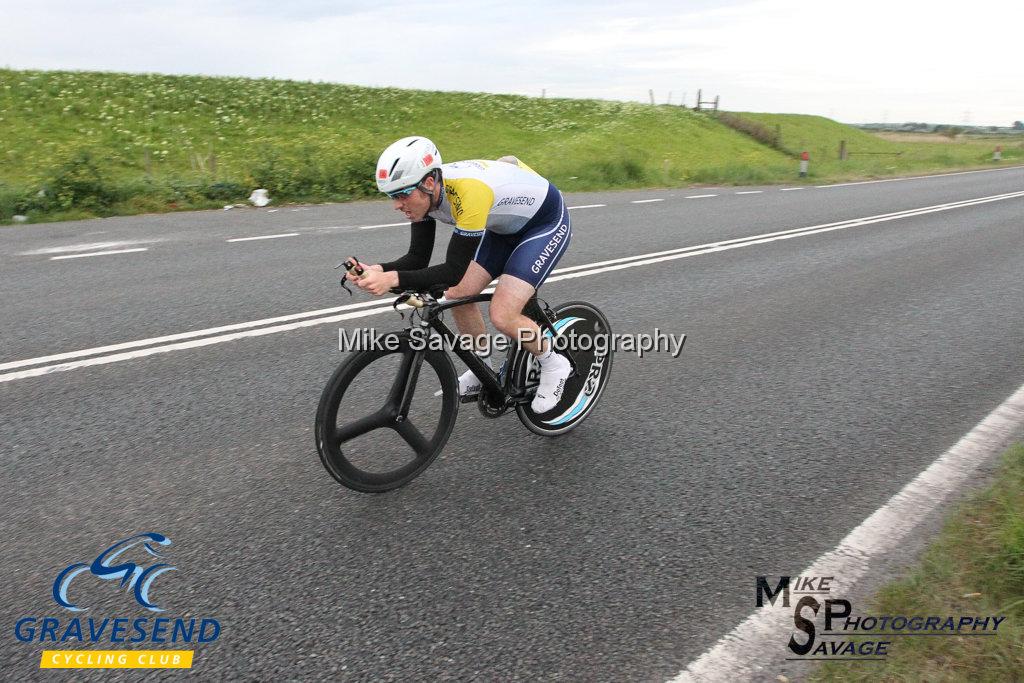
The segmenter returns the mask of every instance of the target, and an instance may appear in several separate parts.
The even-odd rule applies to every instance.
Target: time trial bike
[[[552,308],[534,295],[522,312],[537,323],[553,348],[567,358],[573,367],[557,406],[542,414],[535,413],[530,406],[539,383],[540,367],[533,354],[507,338],[508,356],[497,371],[493,370],[443,322],[443,312],[461,305],[490,302],[492,293],[446,300],[436,288],[430,291],[393,291],[400,294],[393,305],[411,308],[407,328],[374,337],[340,364],[322,391],[315,422],[316,443],[321,461],[333,478],[348,488],[363,492],[384,492],[404,486],[424,471],[440,455],[455,425],[460,403],[476,402],[483,417],[496,418],[513,409],[529,431],[542,436],[556,436],[574,429],[594,410],[609,380],[613,357],[610,324],[593,303],[571,301]],[[483,383],[478,395],[460,396],[457,373],[449,353],[455,353]]]

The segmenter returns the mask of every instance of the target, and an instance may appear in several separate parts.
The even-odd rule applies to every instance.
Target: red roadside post
[[[800,156],[800,168],[799,177],[805,177],[807,176],[809,161],[809,154],[807,151],[803,151]]]
[[[1001,161],[1002,157],[1002,150],[1001,146],[997,145],[994,152],[993,157],[993,161]]]

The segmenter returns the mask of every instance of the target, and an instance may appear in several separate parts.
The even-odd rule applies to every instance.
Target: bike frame
[[[441,314],[447,310],[463,305],[492,301],[493,292],[455,299],[428,305],[421,309],[420,325],[434,330],[442,336],[456,355],[472,370],[487,391],[495,398],[501,398],[506,405],[527,402],[525,387],[512,387],[512,364],[507,362],[504,386],[501,385],[499,374],[486,365],[472,350],[463,348],[457,341],[458,335],[447,326],[441,318]],[[558,334],[534,295],[524,305],[523,314],[538,324],[542,330],[550,332],[552,338]],[[410,378],[412,384],[406,384],[408,394],[408,388],[414,385],[420,359],[416,357]],[[515,350],[511,350],[507,359],[512,360],[517,352],[529,353],[516,343]],[[574,359],[566,355],[572,366],[572,372],[576,371]],[[405,406],[409,399],[404,397],[401,405]]]

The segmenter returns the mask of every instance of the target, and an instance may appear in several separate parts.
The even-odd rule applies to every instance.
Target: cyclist
[[[541,370],[540,383],[530,409],[539,414],[555,408],[572,367],[543,340],[539,326],[521,311],[560,259],[571,239],[570,219],[562,195],[554,185],[514,157],[505,157],[500,161],[472,160],[443,164],[435,145],[426,138],[414,136],[396,141],[381,154],[376,171],[377,187],[394,201],[394,207],[413,221],[415,244],[417,226],[432,220],[454,226],[453,242],[459,237],[474,240],[478,246],[461,279],[444,293],[448,299],[477,295],[495,278],[499,279],[490,306],[490,318],[498,330],[516,340],[539,360]],[[375,266],[356,283],[375,294],[383,294],[391,287],[416,288],[420,277],[395,267],[413,263],[401,260]],[[451,309],[459,332],[478,340],[487,332],[478,306],[474,303]],[[480,391],[480,382],[471,371],[460,376],[460,394]],[[453,246],[449,243],[448,277],[459,264],[450,264]],[[414,254],[413,243],[404,259]]]

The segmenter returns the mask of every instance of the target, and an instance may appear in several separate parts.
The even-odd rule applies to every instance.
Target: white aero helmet
[[[390,193],[417,186],[429,173],[441,167],[442,161],[441,156],[435,144],[427,138],[420,136],[411,136],[400,139],[388,146],[381,155],[377,163],[376,178],[378,188],[381,192]]]

